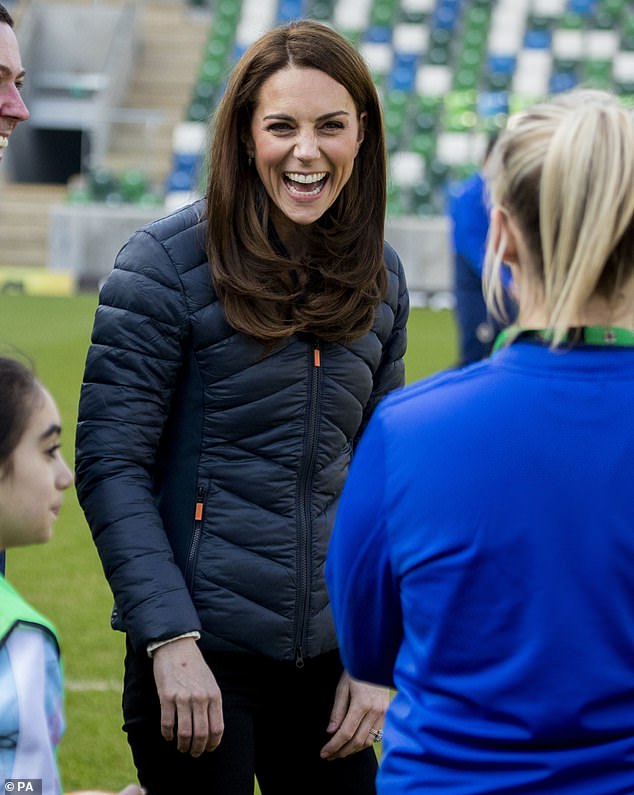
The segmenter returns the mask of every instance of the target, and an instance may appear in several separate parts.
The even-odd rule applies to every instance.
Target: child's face
[[[54,522],[62,505],[63,493],[73,482],[73,477],[60,452],[61,423],[58,410],[51,396],[43,389],[38,397],[24,433],[13,453],[8,466],[0,472],[0,549],[45,542],[50,538]]]

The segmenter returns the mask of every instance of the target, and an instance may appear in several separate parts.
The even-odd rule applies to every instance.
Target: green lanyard
[[[634,331],[622,327],[604,326],[584,326],[569,329],[561,345],[568,345],[572,346],[580,344],[597,346],[620,347],[634,347]],[[553,329],[525,329],[518,325],[513,325],[501,331],[496,340],[493,348],[493,352],[520,339],[530,339],[545,343],[552,341],[554,334]]]

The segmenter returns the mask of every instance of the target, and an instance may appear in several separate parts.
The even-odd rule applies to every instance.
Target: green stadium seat
[[[127,169],[119,176],[119,191],[124,201],[132,203],[139,203],[150,193],[150,183],[148,175],[142,169]]]
[[[435,154],[436,150],[436,138],[433,133],[419,132],[414,134],[411,140],[411,149],[415,152],[423,157],[427,163]]]

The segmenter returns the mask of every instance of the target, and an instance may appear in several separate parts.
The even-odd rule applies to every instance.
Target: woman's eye
[[[329,130],[340,130],[344,128],[343,122],[337,121],[330,121],[324,124],[324,129]]]
[[[285,122],[278,122],[270,125],[268,129],[272,132],[281,132],[281,133],[290,131],[292,128],[290,124]]]

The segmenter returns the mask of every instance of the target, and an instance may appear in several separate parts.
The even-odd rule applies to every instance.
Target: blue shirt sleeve
[[[341,499],[330,544],[326,568],[326,576],[344,667],[354,678],[383,685],[392,685],[394,664],[402,638],[401,610],[398,589],[392,573],[388,535],[389,512],[385,500],[389,466],[379,406],[370,422],[357,449]]]

